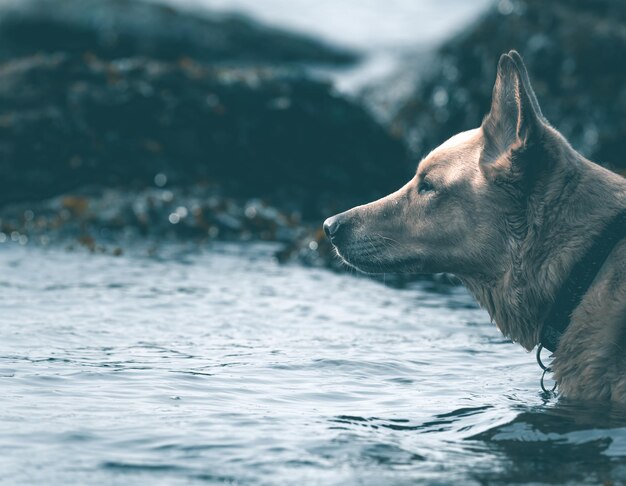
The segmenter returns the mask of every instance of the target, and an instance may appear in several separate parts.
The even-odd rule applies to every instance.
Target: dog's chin
[[[360,272],[367,274],[402,273],[424,273],[421,263],[417,258],[407,258],[393,259],[388,256],[380,254],[372,254],[362,255],[357,252],[349,252],[343,251],[335,246],[336,253],[343,262],[348,266],[355,269]]]

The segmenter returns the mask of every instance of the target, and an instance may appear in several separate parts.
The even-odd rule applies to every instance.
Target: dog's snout
[[[330,240],[336,234],[341,224],[339,220],[335,215],[325,220],[323,228],[326,235]]]

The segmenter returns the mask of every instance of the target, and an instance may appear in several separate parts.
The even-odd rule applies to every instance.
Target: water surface
[[[540,393],[535,358],[504,339],[463,289],[423,282],[400,291],[364,278],[275,263],[273,246],[222,244],[205,248],[172,244],[158,249],[138,245],[119,257],[7,244],[0,244],[0,380],[3,396],[0,412],[0,471],[6,484],[321,484],[325,485],[554,483],[589,484],[626,479],[626,432],[623,412],[591,405],[560,403]]]

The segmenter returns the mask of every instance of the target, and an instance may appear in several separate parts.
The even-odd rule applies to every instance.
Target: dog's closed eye
[[[424,179],[419,183],[418,188],[418,194],[422,195],[432,191],[434,191],[434,187],[430,181]]]

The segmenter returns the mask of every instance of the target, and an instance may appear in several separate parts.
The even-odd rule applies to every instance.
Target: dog
[[[571,307],[553,355],[552,368],[561,396],[583,400],[600,400],[626,403],[626,237],[624,215],[626,211],[626,179],[579,155],[543,115],[521,56],[514,50],[500,56],[490,109],[480,127],[454,135],[419,162],[416,175],[403,187],[382,199],[354,208],[325,220],[323,228],[339,256],[349,265],[366,273],[454,273],[488,312],[500,332],[529,351],[542,344],[542,330],[560,302],[559,297],[586,264],[596,264],[587,284],[574,286],[580,294]],[[599,264],[591,248],[602,247],[610,236],[613,240]]]

